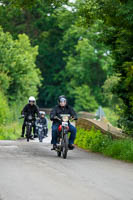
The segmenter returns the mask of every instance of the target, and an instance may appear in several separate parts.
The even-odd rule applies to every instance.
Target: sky
[[[69,2],[74,3],[75,3],[76,0],[69,0]]]

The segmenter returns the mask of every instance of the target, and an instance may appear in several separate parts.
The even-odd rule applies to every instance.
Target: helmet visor
[[[61,104],[62,102],[66,102],[66,99],[65,98],[61,98],[60,100]]]

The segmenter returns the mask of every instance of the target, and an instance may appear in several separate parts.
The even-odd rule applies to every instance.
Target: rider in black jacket
[[[35,134],[35,120],[36,120],[35,118],[36,114],[38,118],[40,116],[39,113],[39,108],[38,108],[36,104],[35,106],[35,98],[31,96],[29,99],[29,103],[25,106],[21,112],[21,115],[24,116],[24,122],[22,128],[22,133],[21,137],[24,137],[26,122],[29,115],[31,115],[33,119],[34,123],[33,128],[34,137],[36,137]]]
[[[57,135],[58,127],[60,123],[59,120],[56,119],[56,115],[59,119],[60,118],[60,114],[70,114],[70,116],[76,120],[77,120],[77,115],[75,111],[74,111],[72,107],[67,104],[67,100],[65,96],[63,94],[61,97],[60,95],[58,102],[59,104],[53,108],[50,114],[50,118],[53,122],[52,127],[52,139],[51,143],[53,144],[53,149],[57,148],[56,147],[57,139]],[[69,140],[69,149],[73,149],[74,148],[73,144],[76,136],[76,129],[73,125],[69,123],[69,130],[71,133]]]
[[[38,136],[38,124],[39,124],[43,125],[43,129],[44,127],[46,128],[42,131],[44,131],[44,136],[47,137],[49,136],[47,136],[48,132],[48,120],[46,116],[45,117],[46,113],[43,111],[38,112],[40,113],[40,117],[37,121],[36,119],[36,131]]]

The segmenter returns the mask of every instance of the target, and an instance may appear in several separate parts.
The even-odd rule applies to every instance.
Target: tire
[[[39,136],[39,141],[42,142],[43,140],[42,139],[42,135]]]
[[[68,158],[67,157],[68,147],[68,136],[69,135],[65,134],[63,140],[62,153],[64,159]]]
[[[60,157],[61,157],[61,151],[57,151],[57,156]]]
[[[26,136],[27,140],[28,143],[30,138],[30,133],[31,131],[29,126],[27,126]]]
[[[42,142],[43,141],[43,137],[41,132],[39,132],[38,135],[39,137],[39,141]]]

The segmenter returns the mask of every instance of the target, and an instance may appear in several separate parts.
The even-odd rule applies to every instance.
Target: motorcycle
[[[31,136],[32,128],[34,124],[34,120],[32,116],[33,115],[30,115],[26,116],[26,138],[28,143],[31,138]],[[19,119],[25,118],[25,116],[21,116]]]
[[[38,138],[40,142],[43,142],[43,140],[46,136],[47,126],[44,125],[40,123],[37,123],[36,126],[37,131],[38,135]]]
[[[57,143],[57,148],[55,149],[57,152],[57,156],[60,157],[61,157],[61,154],[65,160],[67,158],[68,148],[68,137],[69,127],[69,123],[70,115],[68,114],[62,114],[61,113],[60,118],[56,117],[61,123],[58,128]]]

